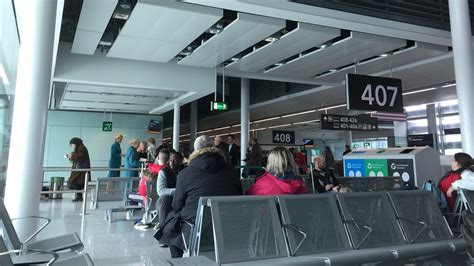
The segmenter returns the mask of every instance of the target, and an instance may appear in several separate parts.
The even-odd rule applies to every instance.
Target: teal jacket
[[[125,168],[139,168],[141,164],[140,163],[140,158],[138,153],[134,147],[130,146],[127,151],[125,156],[125,160],[124,164]],[[127,177],[138,177],[138,171],[124,171],[124,176]]]
[[[119,143],[118,142],[114,142],[114,144],[112,144],[110,152],[111,153],[109,161],[109,168],[120,168],[121,164],[121,155],[122,151]]]

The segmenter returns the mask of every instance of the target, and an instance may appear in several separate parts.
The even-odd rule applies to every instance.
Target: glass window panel
[[[441,115],[445,114],[449,114],[456,113],[459,111],[458,106],[458,100],[456,99],[453,100],[445,101],[439,103],[440,109],[440,113]]]
[[[408,120],[407,123],[408,130],[408,134],[412,135],[421,134],[427,134],[428,132],[428,120],[426,119],[416,119],[414,120]]]
[[[417,105],[413,106],[405,107],[406,115],[407,113],[407,118],[423,117],[427,116],[427,114],[426,105]]]

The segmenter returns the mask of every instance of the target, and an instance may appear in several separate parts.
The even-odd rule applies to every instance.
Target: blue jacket
[[[121,155],[122,151],[119,143],[118,142],[114,142],[114,144],[112,144],[110,152],[111,153],[109,161],[109,167],[112,168],[120,168],[121,164]]]
[[[139,168],[140,166],[139,157],[138,153],[134,147],[130,146],[127,151],[125,156],[125,160],[124,164],[125,168]],[[127,177],[138,177],[138,171],[124,171],[124,176]]]

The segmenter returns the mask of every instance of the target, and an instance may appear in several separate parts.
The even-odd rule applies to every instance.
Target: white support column
[[[177,151],[179,151],[179,144],[180,126],[180,104],[178,103],[174,103],[174,114],[173,133],[173,149]]]
[[[42,172],[47,121],[48,104],[50,88],[54,41],[55,23],[57,0],[47,1],[24,1],[19,3],[18,14],[22,19],[20,26],[21,46],[20,46],[12,125],[11,141],[5,193],[5,203],[11,217],[34,216],[39,214],[39,201],[43,178]],[[21,223],[17,229],[21,239],[33,232],[36,222]]]
[[[197,105],[197,100],[192,102],[191,103],[190,125],[190,147],[193,152],[194,149],[194,142],[197,136],[197,114],[198,110]]]
[[[471,117],[474,112],[474,105],[471,103],[474,98],[474,84],[472,78],[473,74],[472,40],[469,7],[469,0],[449,0],[449,8],[454,65],[459,111],[462,142],[463,151],[472,155],[474,154],[474,124]]]
[[[249,139],[249,119],[250,121],[249,112],[249,79],[242,78],[241,81],[241,156],[242,160],[246,158]],[[244,164],[245,166],[245,162],[241,162],[243,166]]]

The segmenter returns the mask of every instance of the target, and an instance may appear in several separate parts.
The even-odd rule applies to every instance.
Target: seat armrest
[[[34,249],[23,249],[19,250],[10,250],[5,252],[1,252],[0,255],[0,256],[4,256],[8,255],[15,254],[21,257],[22,256],[21,254],[25,252],[33,252],[45,254],[49,254],[53,256],[47,263],[47,265],[50,265],[56,261],[59,255],[57,254],[59,253],[49,251]],[[42,263],[44,261],[38,261],[38,263]]]
[[[41,219],[47,221],[29,237],[21,244],[25,244],[29,242],[40,232],[51,222],[51,219],[45,217],[37,216],[27,216],[23,217],[19,217],[11,219],[12,222],[16,220],[29,219]]]

